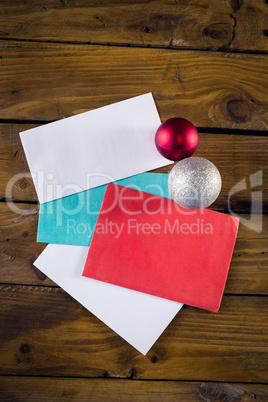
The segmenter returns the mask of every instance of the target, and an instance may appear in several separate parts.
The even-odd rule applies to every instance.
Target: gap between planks
[[[192,51],[216,52],[227,53],[250,54],[263,55],[268,55],[268,51],[261,50],[239,49],[216,48],[212,47],[206,47],[208,48],[185,46],[186,47],[168,46],[161,45],[141,44],[130,44],[107,42],[103,42],[81,41],[66,41],[58,40],[32,39],[14,38],[10,38],[0,37],[0,41],[15,41],[19,42],[42,43],[60,44],[75,45],[79,45],[106,46],[121,47],[142,48],[161,49],[165,49],[177,51],[183,51],[187,50]]]
[[[147,382],[162,382],[183,383],[204,383],[237,384],[241,384],[264,385],[268,385],[268,383],[264,382],[256,382],[234,381],[209,380],[181,379],[180,380],[174,379],[151,379],[137,378],[139,379],[128,377],[121,377],[113,376],[109,377],[107,371],[107,376],[95,376],[87,377],[89,376],[55,375],[51,376],[47,375],[29,374],[0,374],[0,378],[25,378],[25,379],[29,378],[52,379],[78,379],[76,380],[83,379],[88,380],[119,381],[124,381]]]
[[[36,284],[34,285],[30,284],[26,284],[8,283],[2,282],[4,283],[0,283],[0,289],[8,290],[13,287],[14,289],[15,287],[20,288],[21,291],[22,290],[26,288],[31,290],[33,288],[34,291],[45,291],[49,292],[52,290],[56,291],[61,291],[67,293],[64,289],[57,285],[47,285],[41,284],[43,285]],[[264,298],[268,297],[268,295],[262,294],[255,294],[239,293],[241,294],[235,293],[228,293],[228,292],[223,294],[224,296],[231,297],[255,297]]]
[[[39,201],[20,200],[16,200],[3,198],[1,200],[0,198],[0,203],[13,204],[22,204],[35,205],[39,206],[40,205]],[[237,208],[236,212],[237,214],[250,215],[251,215],[251,211],[238,210]],[[230,212],[227,210],[213,209],[213,211],[221,213],[225,213]],[[268,215],[268,213],[264,212],[261,214],[264,216]],[[263,205],[265,205],[264,203]]]
[[[268,130],[254,130],[242,129],[238,129],[211,127],[204,127],[196,126],[197,129],[199,133],[220,134],[238,135],[261,136],[268,136]],[[59,120],[32,120],[24,119],[26,120],[16,119],[0,119],[0,124],[19,124],[17,125],[24,124],[43,125],[52,123]],[[69,116],[72,117],[74,116]]]

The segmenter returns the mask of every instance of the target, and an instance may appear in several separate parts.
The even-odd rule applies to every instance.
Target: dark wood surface
[[[267,157],[268,98],[267,94],[268,4],[264,0],[126,1],[45,0],[41,2],[31,0],[0,1],[0,256],[0,401],[13,401],[243,401],[268,401],[268,283],[267,242],[268,238]],[[258,232],[241,223],[221,307],[218,315],[185,305],[145,357],[140,354],[33,266],[33,262],[47,245],[36,242],[39,205],[18,135],[20,131],[147,92],[152,92],[162,120],[176,116],[188,118],[200,129],[200,143],[195,155],[210,159],[220,170],[223,182],[222,192],[211,208],[229,214],[228,198],[231,188],[244,178],[248,188],[230,198],[230,208],[244,220],[259,222],[262,226]],[[263,185],[250,189],[250,175],[263,170]],[[258,212],[251,217],[251,191],[259,196]],[[11,194],[6,192],[7,184],[19,174]],[[24,215],[15,213],[11,206],[22,208]],[[172,165],[156,172],[169,172]]]
[[[0,0],[0,13],[3,17],[0,34],[3,39],[31,39],[49,41],[67,41],[87,43],[104,43],[147,46],[152,45],[176,47],[189,47],[207,49],[238,49],[267,51],[267,25],[268,21],[266,1],[260,0],[176,0],[172,1],[164,0],[156,0],[152,1],[140,0],[134,2],[130,0],[108,0],[87,2],[87,0],[47,0],[43,2],[14,0],[10,2]]]
[[[72,44],[11,41],[0,41],[1,71],[3,82],[0,88],[1,107],[0,118],[16,120],[37,120],[50,121],[66,117],[144,93],[153,92],[161,118],[165,120],[173,116],[182,115],[199,127],[214,127],[226,129],[268,130],[268,116],[267,97],[263,95],[267,86],[267,56],[260,54],[164,49]]]

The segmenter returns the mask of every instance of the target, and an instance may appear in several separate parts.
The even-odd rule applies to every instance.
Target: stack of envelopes
[[[190,211],[179,207],[170,197],[167,184],[168,175],[161,173],[143,173],[171,163],[159,154],[154,143],[154,135],[161,122],[152,95],[146,94],[23,132],[20,135],[40,203],[40,209],[37,241],[50,243],[35,262],[36,266],[95,315],[142,353],[146,354],[156,340],[181,308],[183,303],[213,311],[218,311],[222,297],[238,229],[238,219],[228,215],[209,210]]]

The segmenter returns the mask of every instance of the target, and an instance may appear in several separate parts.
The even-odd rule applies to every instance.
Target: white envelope
[[[47,202],[117,180],[170,164],[171,162],[160,155],[156,148],[154,141],[155,132],[161,123],[151,92],[123,101],[32,129],[19,133],[40,203]]]
[[[88,247],[67,245],[49,244],[46,248],[34,263],[35,266],[49,277],[79,302],[140,352],[145,355],[177,313],[181,309],[182,304],[124,288],[87,278],[81,276],[87,255],[88,251]]]

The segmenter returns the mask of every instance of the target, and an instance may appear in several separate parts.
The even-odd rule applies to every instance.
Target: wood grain
[[[222,176],[223,187],[220,196],[213,205],[214,210],[228,211],[228,198],[230,190],[239,182],[244,179],[246,180],[247,189],[239,191],[229,198],[232,211],[239,213],[249,213],[251,209],[251,198],[250,175],[264,169],[267,163],[268,153],[268,138],[260,136],[222,135],[216,134],[200,133],[200,142],[197,150],[194,156],[200,156],[211,160],[218,168]],[[0,124],[0,138],[2,146],[0,149],[0,199],[7,197],[17,201],[37,201],[37,197],[29,171],[27,163],[18,133],[34,126],[19,124]],[[268,196],[267,192],[260,193],[263,190],[268,187],[268,176],[263,171],[263,184],[258,187],[254,187],[255,196],[259,190],[259,203],[258,211],[260,212],[261,204],[261,198],[263,198],[263,211],[268,213]],[[163,172],[168,173],[174,165],[170,165],[167,167],[155,170],[155,172]],[[7,188],[10,188],[10,194],[6,193]]]
[[[0,122],[0,143],[0,364],[0,401],[7,401],[183,401],[268,401],[268,330],[267,235],[268,215],[261,216],[261,207],[268,214],[267,193],[260,192],[267,188],[267,138],[262,131],[252,136],[247,130],[268,130],[267,52],[268,48],[268,5],[266,0],[136,0],[96,1],[76,0],[12,1],[0,0],[1,25],[0,30]],[[196,154],[212,160],[222,173],[223,191],[213,207],[227,213],[229,190],[244,179],[248,189],[236,193],[231,200],[231,209],[241,215],[241,222],[220,312],[216,314],[185,305],[145,357],[140,354],[42,273],[34,267],[33,262],[46,245],[36,242],[38,211],[37,199],[18,133],[33,126],[26,122],[49,122],[152,91],[162,120],[175,116],[186,117],[207,133],[200,135],[200,144]],[[250,176],[259,171],[263,172],[263,185],[251,188]],[[239,129],[246,135],[213,134],[214,127],[218,133],[225,129]],[[258,211],[251,216],[251,198],[258,194]],[[10,194],[6,194],[7,183],[19,173]],[[247,227],[251,217],[259,228],[257,232]],[[157,171],[169,172],[171,166]]]
[[[25,0],[22,5],[20,0],[9,2],[0,0],[0,12],[2,16],[0,37],[10,39],[10,38],[61,41],[119,43],[137,45],[152,45],[183,47],[191,47],[217,49],[222,48],[227,49],[268,50],[268,41],[265,33],[268,27],[267,6],[263,0],[226,1],[222,0],[168,1],[159,0],[151,1],[141,0],[134,2],[127,0],[88,2],[84,0],[63,0],[59,1],[47,0],[41,4],[31,0]]]
[[[33,265],[33,263],[45,248],[46,244],[36,242],[38,219],[38,214],[39,208],[37,205],[21,204],[14,205],[20,209],[20,214],[13,211],[9,208],[8,204],[0,203],[0,259],[1,263],[0,276],[0,283],[32,284],[55,285],[50,280]]]
[[[96,402],[107,401],[120,402],[125,401],[129,402],[160,401],[170,402],[179,401],[187,402],[206,401],[220,401],[237,402],[264,401],[268,399],[268,385],[261,385],[240,383],[238,384],[199,382],[156,381],[131,381],[116,379],[111,379],[51,378],[15,377],[0,377],[0,401],[6,401],[35,402],[82,401],[92,401]]]
[[[54,120],[73,115],[147,92],[153,92],[162,120],[178,115],[190,119],[196,126],[265,130],[268,126],[267,91],[267,56],[259,55],[196,51],[179,51],[163,49],[149,49],[78,45],[1,41],[0,46],[1,85],[0,90],[0,119],[9,119]]]
[[[93,377],[106,376],[125,378],[147,379],[195,380],[245,382],[254,382],[265,383],[268,379],[268,352],[267,347],[268,323],[266,319],[268,310],[268,297],[260,297],[224,296],[219,313],[211,313],[185,305],[145,357],[142,355],[59,288],[0,285],[1,302],[0,309],[1,363],[0,373],[6,375],[79,376]]]

